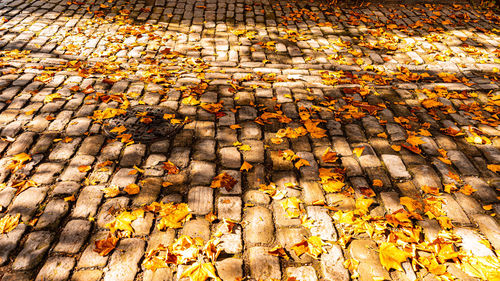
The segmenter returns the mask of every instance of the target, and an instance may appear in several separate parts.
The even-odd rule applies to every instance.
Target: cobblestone
[[[188,264],[150,270],[143,263],[146,253],[161,244],[170,245],[182,234],[209,240],[218,236],[222,252],[214,262],[217,275],[224,281],[241,279],[264,280],[432,280],[443,276],[429,274],[424,258],[435,253],[417,250],[417,257],[402,263],[403,271],[382,268],[380,243],[396,241],[387,234],[407,224],[420,226],[427,243],[451,231],[463,239],[452,248],[461,253],[459,259],[439,261],[456,280],[474,280],[458,265],[464,252],[497,258],[500,246],[498,217],[500,181],[496,165],[500,164],[498,117],[499,17],[493,9],[477,9],[466,3],[420,3],[340,4],[330,9],[316,1],[235,1],[137,0],[113,2],[19,1],[0,2],[0,154],[0,216],[21,214],[21,223],[9,232],[0,234],[0,280],[189,280],[180,276]],[[158,230],[159,213],[148,211],[129,224],[134,231],[129,238],[121,236],[116,248],[104,257],[95,252],[95,241],[108,237],[110,223],[123,211],[133,212],[155,202],[188,204],[191,216],[179,229]],[[109,137],[102,128],[110,117],[141,104],[167,107],[186,121],[177,133],[148,143],[129,138],[133,125],[155,128],[144,111],[114,129],[120,137]],[[297,257],[292,247],[310,236],[318,236],[325,243],[317,260],[305,253]],[[353,231],[342,219],[362,217],[367,196],[372,201],[363,230]],[[232,189],[210,187],[215,176],[226,172],[237,181]],[[283,246],[291,260],[271,255],[267,252],[274,246]],[[372,224],[378,222],[391,222],[381,238]],[[299,204],[298,216],[290,216],[282,205]],[[329,182],[343,181],[340,192],[332,192]],[[411,211],[406,196],[423,205]],[[405,210],[412,212],[411,222],[396,223],[404,218]],[[343,266],[355,264],[360,261],[355,272]],[[139,187],[139,193],[130,194],[134,183]],[[163,164],[170,160],[180,171]],[[24,157],[30,155],[22,163],[11,160]],[[407,250],[418,242],[406,242]]]

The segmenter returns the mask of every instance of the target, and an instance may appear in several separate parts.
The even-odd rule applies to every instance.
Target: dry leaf
[[[209,278],[215,279],[216,281],[220,281],[220,280],[217,276],[215,271],[215,267],[210,263],[203,263],[197,262],[193,264],[188,268],[181,274],[180,278],[187,277],[189,277],[191,281],[204,281],[208,279]]]
[[[338,160],[337,153],[330,150],[330,148],[327,148],[327,149],[322,156],[322,158],[323,162],[328,163],[334,163]]]
[[[246,161],[244,161],[240,168],[240,171],[248,171],[254,166],[252,165]]]
[[[95,243],[95,247],[94,251],[98,253],[98,254],[102,256],[106,256],[108,254],[116,247],[117,243],[119,240],[119,238],[115,237],[112,233],[108,233],[108,236],[105,238],[100,240],[96,240]]]
[[[88,165],[82,165],[78,167],[79,172],[83,173],[87,172],[92,168]]]
[[[107,198],[111,198],[115,197],[120,194],[120,190],[117,186],[113,185],[103,189],[104,195]]]
[[[20,214],[12,215],[8,214],[1,218],[0,219],[0,234],[4,234],[9,232],[16,228],[19,223],[20,217],[21,216]]]
[[[129,184],[123,189],[127,194],[132,195],[138,194],[140,191],[140,187],[136,184]]]
[[[270,255],[284,258],[285,260],[289,260],[289,257],[285,251],[285,250],[282,246],[278,245],[269,250],[268,252]]]
[[[363,152],[365,148],[364,146],[360,147],[357,147],[353,149],[353,153],[359,158]]]
[[[386,270],[395,269],[400,271],[404,271],[403,270],[401,263],[407,260],[407,258],[412,256],[408,253],[396,247],[394,243],[383,242],[379,248],[379,255],[381,263]]]
[[[437,187],[433,187],[425,185],[424,184],[421,188],[424,192],[429,194],[436,195],[440,195],[439,188]]]
[[[168,162],[163,162],[163,169],[166,170],[169,175],[174,174],[178,174],[180,171],[178,167],[170,161],[166,161]]]
[[[238,183],[238,181],[228,174],[224,172],[214,177],[211,183],[211,188],[225,188],[228,192],[232,190],[234,186]]]

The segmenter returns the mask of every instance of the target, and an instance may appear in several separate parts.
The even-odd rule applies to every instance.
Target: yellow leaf
[[[490,205],[483,205],[482,207],[483,209],[489,211],[487,210],[492,210],[492,204],[488,204]]]
[[[404,206],[408,209],[409,212],[413,212],[417,210],[421,210],[422,208],[422,204],[418,201],[409,197],[401,197],[400,200],[400,204]]]
[[[75,196],[73,195],[67,197],[66,198],[65,196],[64,201],[68,202],[70,201],[72,202],[76,200]]]
[[[363,152],[365,148],[364,146],[360,147],[357,147],[353,149],[353,153],[359,158]]]
[[[440,194],[439,192],[439,188],[435,187],[432,187],[430,186],[425,185],[420,188],[426,193],[434,195],[438,195]]]
[[[374,201],[373,199],[364,198],[362,197],[358,197],[355,202],[356,212],[360,214],[365,214],[368,212],[369,208]]]
[[[412,256],[410,254],[396,247],[394,243],[383,242],[379,248],[379,255],[381,263],[386,270],[395,269],[400,271],[404,271],[403,270],[401,263],[407,260],[407,258]]]
[[[210,263],[203,263],[197,262],[193,264],[188,268],[181,274],[180,278],[187,277],[189,277],[191,281],[204,281],[208,279],[208,278],[212,278],[216,280],[216,281],[220,281],[215,272],[215,267]]]
[[[15,155],[9,159],[12,161],[6,168],[11,170],[11,172],[14,172],[24,167],[24,163],[31,160],[32,159],[31,156],[25,153],[22,153]]]
[[[181,228],[183,222],[189,220],[191,216],[190,211],[187,204],[183,203],[176,204],[172,203],[154,202],[149,205],[144,207],[145,210],[153,212],[157,214],[160,219],[159,223],[157,225],[158,230],[163,230],[167,228]]]
[[[4,234],[9,232],[16,228],[19,222],[20,218],[21,215],[19,214],[13,216],[13,215],[8,214],[6,215],[0,219],[0,234]]]
[[[115,197],[120,194],[120,191],[118,187],[114,185],[103,189],[104,195],[106,198],[110,198]]]
[[[267,252],[270,254],[270,255],[284,258],[285,260],[289,260],[289,256],[286,253],[283,247],[279,245],[277,245]]]
[[[345,185],[346,184],[342,182],[337,180],[333,180],[335,181],[329,181],[325,183],[322,184],[323,189],[327,192],[328,192],[332,193],[341,191],[342,189]]]
[[[114,218],[114,220],[104,226],[108,228],[109,228],[111,233],[114,233],[118,231],[122,231],[121,232],[119,237],[129,237],[131,233],[135,232],[134,231],[131,225],[132,222],[138,218],[144,215],[142,211],[142,215],[140,212],[132,212],[124,211]]]

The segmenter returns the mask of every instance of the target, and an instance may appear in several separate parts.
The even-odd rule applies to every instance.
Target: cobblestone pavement
[[[13,230],[0,224],[0,280],[188,280],[182,273],[193,261],[214,262],[217,276],[224,280],[351,280],[435,280],[456,277],[461,280],[496,280],[493,272],[471,270],[488,261],[495,272],[500,248],[499,205],[500,123],[499,117],[500,19],[496,14],[467,6],[381,5],[328,9],[314,1],[222,0],[181,0],[79,1],[1,0],[0,5],[0,153],[0,217],[14,221]],[[101,125],[137,104],[165,106],[190,119],[176,136],[147,143],[133,142],[126,127],[116,127],[117,139],[105,137]],[[219,257],[207,245],[203,256],[179,259],[163,268],[158,246],[174,244],[178,252],[182,243],[208,243],[221,251]],[[148,126],[150,120],[145,112],[134,125]],[[208,277],[215,270],[207,265]]]

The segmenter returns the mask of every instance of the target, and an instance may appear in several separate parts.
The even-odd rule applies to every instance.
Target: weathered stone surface
[[[39,231],[37,232],[31,232],[28,237],[21,252],[17,256],[11,267],[15,270],[27,270],[35,268],[42,260],[44,255],[48,251],[54,236],[54,234],[47,231]]]
[[[79,195],[72,213],[72,216],[76,218],[86,218],[95,216],[97,212],[98,207],[103,197],[102,186],[88,186],[83,189]]]
[[[141,183],[141,189],[139,193],[134,197],[132,201],[132,205],[138,207],[144,205],[149,204],[155,201],[158,197],[161,191],[162,187],[162,182],[161,178],[145,178]]]
[[[209,187],[205,186],[196,186],[198,187],[193,187],[189,190],[188,197],[188,203],[189,207],[193,214],[198,215],[205,215],[213,210],[213,189]]]
[[[242,203],[241,198],[237,197],[222,196],[224,197],[219,197],[217,201],[217,210],[218,218],[221,219],[229,219],[233,221],[239,222],[241,219],[241,215]]]
[[[330,217],[326,208],[319,206],[308,206],[306,209],[307,215],[314,221],[311,229],[310,229],[312,236],[317,236],[326,241],[337,241],[337,233],[333,224],[331,217]]]
[[[190,165],[190,173],[191,185],[195,186],[196,185],[208,185],[211,183],[212,179],[215,175],[215,164],[213,163],[201,161],[192,161]]]
[[[320,265],[322,275],[325,280],[334,281],[345,281],[349,280],[349,273],[347,269],[343,265],[344,259],[341,248],[337,245],[333,245],[332,247],[328,249],[326,253],[323,253],[321,258]]]
[[[90,240],[88,245],[83,252],[77,264],[77,268],[81,268],[98,267],[105,266],[110,255],[104,256],[99,255],[95,250],[96,249],[95,245],[95,241],[104,239],[108,236],[108,231],[102,231],[94,234]]]
[[[133,281],[138,270],[139,269],[138,264],[143,254],[145,246],[145,242],[143,240],[135,238],[125,238],[120,241],[117,247],[117,251],[114,251],[109,261],[108,267],[109,271],[105,272],[104,279],[102,280],[109,281],[116,280]]]
[[[16,228],[9,232],[4,234],[0,234],[0,265],[3,265],[7,263],[9,256],[14,249],[16,249],[17,246],[20,240],[26,229],[26,225],[24,224],[19,224]]]
[[[59,223],[63,217],[68,211],[69,207],[67,202],[61,199],[53,199],[47,204],[43,213],[40,217],[36,225],[36,229],[51,228],[58,227]]]
[[[297,280],[312,281],[316,281],[318,280],[314,268],[311,266],[302,266],[300,267],[287,267],[286,270],[286,276],[288,276],[288,278],[294,278]]]
[[[77,253],[80,249],[85,241],[89,233],[91,227],[91,223],[87,220],[70,220],[66,225],[62,231],[59,241],[56,245],[54,249],[55,252],[62,252],[72,254]]]
[[[9,209],[11,214],[17,214],[17,213],[21,214],[21,219],[26,222],[30,220],[33,216],[37,208],[38,204],[42,202],[46,195],[47,191],[47,187],[41,187],[37,188],[34,187],[27,189],[21,193],[13,200],[12,204]]]
[[[70,257],[53,257],[47,260],[47,261],[41,269],[37,276],[35,280],[38,281],[48,280],[61,281],[68,280],[70,274],[75,264],[75,259]]]
[[[216,263],[216,268],[220,278],[224,281],[233,281],[238,280],[243,277],[243,262],[241,259],[235,258],[228,258],[223,260]]]
[[[267,280],[273,278],[277,279],[281,278],[281,274],[278,257],[272,256],[267,253],[271,248],[263,247],[253,247],[248,249],[248,262],[250,269],[250,273],[251,277],[257,280]]]
[[[182,235],[187,235],[193,238],[198,237],[202,238],[204,241],[208,241],[210,237],[210,226],[208,221],[202,218],[199,219],[191,220],[186,223],[185,224],[182,230]]]
[[[243,219],[244,225],[244,230],[243,234],[245,243],[270,243],[273,239],[273,232],[274,230],[271,212],[267,208],[256,206],[258,207],[252,207],[245,210]]]

